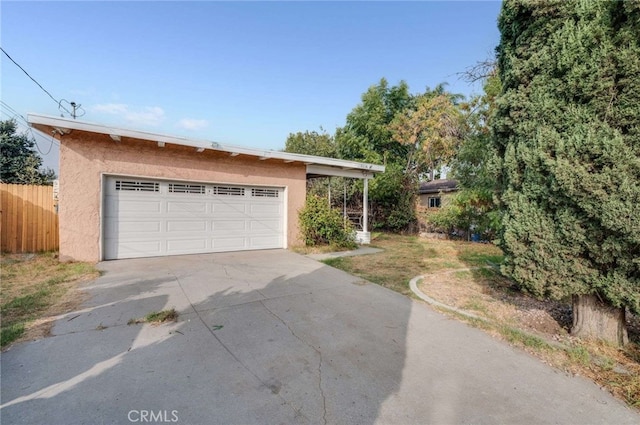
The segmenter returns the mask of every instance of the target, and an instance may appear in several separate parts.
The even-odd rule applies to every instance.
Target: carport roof
[[[34,128],[44,133],[59,136],[69,134],[74,130],[92,133],[108,135],[115,141],[119,141],[123,139],[131,139],[135,141],[147,141],[157,143],[159,147],[170,144],[193,147],[195,152],[202,152],[206,150],[225,152],[232,156],[242,155],[255,157],[261,160],[273,159],[282,161],[286,163],[302,163],[306,165],[308,176],[339,176],[357,178],[370,178],[376,173],[384,172],[385,167],[380,165],[286,152],[252,148],[230,145],[212,141],[189,139],[185,137],[160,134],[144,131],[121,128],[71,119],[30,113],[28,117],[29,124]]]

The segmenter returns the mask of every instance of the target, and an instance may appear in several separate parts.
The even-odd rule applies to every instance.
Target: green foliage
[[[26,184],[51,184],[56,177],[54,171],[50,169],[41,170],[42,158],[38,156],[34,148],[36,143],[25,134],[18,134],[15,120],[8,120],[6,121],[0,121],[0,179],[3,183]]]
[[[493,148],[489,126],[492,111],[495,107],[495,98],[499,92],[501,85],[496,73],[490,72],[484,83],[484,95],[475,97],[463,105],[466,129],[464,136],[451,162],[451,173],[457,182],[460,189],[441,210],[429,216],[428,221],[436,227],[448,233],[456,229],[463,230],[469,234],[474,233],[480,234],[485,240],[493,240],[501,227],[501,214],[493,200],[496,184],[494,158],[496,153]]]
[[[447,94],[438,94],[427,91],[426,93],[414,97],[414,106],[396,115],[389,126],[393,139],[407,148],[408,154],[405,159],[406,165],[405,172],[418,175],[427,170],[434,170],[447,163],[453,158],[462,138],[464,130],[463,116],[461,111]]]
[[[386,164],[386,171],[371,182],[369,195],[371,203],[372,228],[398,232],[416,229],[415,210],[417,191],[417,182],[420,177],[452,156],[462,130],[461,115],[455,104],[460,96],[447,94],[442,85],[418,95],[411,95],[407,84],[403,80],[396,86],[390,86],[384,78],[379,83],[370,87],[362,96],[362,101],[348,114],[345,127],[338,129],[336,133],[337,152],[340,158],[382,164]]]
[[[369,162],[380,164],[391,162],[404,161],[407,155],[407,147],[393,140],[389,125],[397,114],[401,113],[412,104],[413,100],[406,82],[402,81],[396,86],[390,86],[384,77],[378,84],[370,87],[362,96],[362,101],[347,115],[345,127],[337,130],[336,139],[339,158]]]
[[[303,208],[299,213],[300,226],[304,241],[307,246],[311,246],[328,244],[341,248],[355,248],[354,234],[355,232],[352,225],[349,221],[345,221],[339,210],[330,207],[327,200],[314,195],[309,195]]]
[[[429,215],[428,221],[437,228],[444,232],[449,233],[456,229],[463,230],[469,234],[474,233],[480,234],[484,240],[492,240],[495,236],[500,227],[500,214],[496,209],[491,199],[486,199],[480,191],[469,189],[462,189],[450,197],[449,202],[438,211]]]
[[[371,213],[374,229],[385,230],[396,232],[411,230],[415,227],[417,221],[415,207],[416,203],[417,183],[413,180],[411,175],[405,174],[402,165],[395,163],[387,164],[385,173],[378,176],[371,182],[370,187]]]
[[[500,244],[506,254],[503,270],[528,291],[540,297],[562,298],[569,295],[595,294],[615,307],[625,306],[640,314],[640,124],[640,2],[541,1],[531,2],[509,0],[504,3],[499,20],[501,39],[497,52],[502,89],[492,123],[499,176],[499,198],[504,214]]]
[[[290,133],[286,141],[284,151],[292,153],[297,153],[325,157],[329,157],[333,158],[337,157],[336,145],[333,137],[321,129],[322,133],[314,131],[309,132],[309,131],[293,133]]]
[[[386,165],[386,171],[371,181],[369,193],[372,228],[398,232],[416,229],[415,210],[418,180],[452,158],[465,130],[464,117],[458,103],[462,96],[447,93],[443,83],[431,91],[428,87],[423,94],[412,95],[406,82],[402,81],[397,86],[391,86],[383,77],[378,84],[373,85],[362,95],[361,102],[347,115],[345,126],[336,130],[335,139],[325,133],[309,132],[290,134],[287,140],[285,151],[338,158]],[[327,198],[330,186],[332,205],[343,205],[344,180],[335,178],[330,181],[318,179],[309,184],[308,193]],[[348,185],[347,203],[352,207],[361,208],[362,182]]]

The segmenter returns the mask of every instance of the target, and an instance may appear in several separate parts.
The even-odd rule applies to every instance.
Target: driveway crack
[[[326,425],[327,421],[326,417],[327,413],[326,397],[323,389],[322,380],[322,370],[323,360],[321,351],[317,348],[311,344],[299,337],[287,323],[279,316],[266,306],[264,302],[260,301],[262,305],[269,313],[283,324],[289,331],[293,337],[294,337],[302,343],[309,347],[318,354],[319,359],[318,370],[318,377],[319,375],[318,383],[319,391],[322,399],[323,413],[323,423]]]
[[[261,378],[246,364],[225,344],[221,340],[200,314],[200,313],[195,307],[193,303],[184,289],[180,280],[173,271],[171,274],[173,275],[181,290],[193,310],[200,321],[219,344],[224,348],[226,352],[252,376],[265,387],[269,387],[269,383]],[[277,395],[289,408],[293,410],[294,414],[303,416],[308,423],[309,419],[296,409],[281,395]]]

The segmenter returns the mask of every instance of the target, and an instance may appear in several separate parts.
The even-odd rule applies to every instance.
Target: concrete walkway
[[[91,296],[82,308],[58,320],[50,338],[14,346],[2,355],[1,419],[3,424],[115,424],[142,423],[219,424],[639,424],[640,416],[584,378],[568,376],[481,332],[433,311],[429,306],[291,252],[276,250],[116,261],[100,264],[105,275],[83,287]],[[178,322],[164,325],[127,325],[128,320],[174,306],[181,313]]]

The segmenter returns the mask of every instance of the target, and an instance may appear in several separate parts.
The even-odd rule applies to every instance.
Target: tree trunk
[[[570,333],[575,336],[603,340],[619,346],[625,345],[628,341],[626,325],[625,308],[616,308],[606,304],[601,301],[594,295],[575,295],[572,297],[573,319],[573,325]]]

